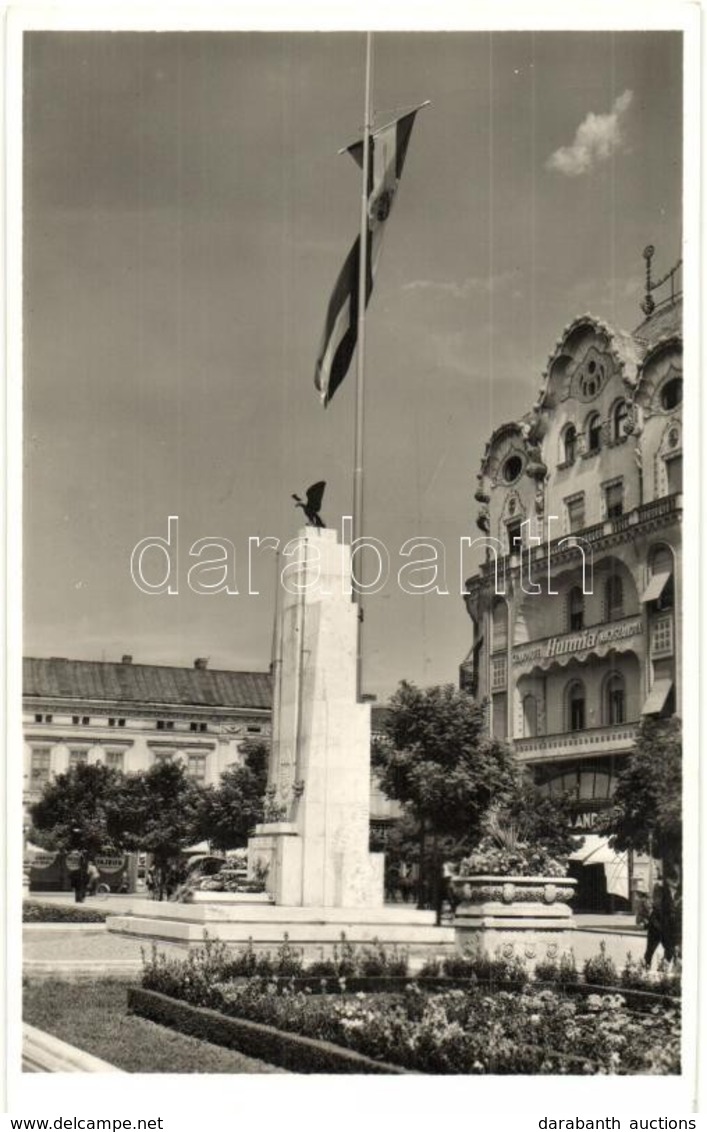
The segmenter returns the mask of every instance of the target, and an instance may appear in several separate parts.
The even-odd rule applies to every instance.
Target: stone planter
[[[573,898],[576,881],[565,877],[475,875],[452,877],[452,886],[459,901],[454,920],[456,943],[460,950],[469,950],[495,957],[498,953],[507,959],[517,955],[532,967],[540,960],[556,958],[569,950],[574,923],[569,902]]]

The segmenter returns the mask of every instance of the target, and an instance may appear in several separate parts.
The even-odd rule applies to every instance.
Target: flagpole
[[[357,344],[356,403],[354,450],[353,547],[357,545],[356,540],[362,536],[364,497],[363,467],[364,459],[364,386],[365,364],[365,326],[368,242],[368,208],[370,153],[371,117],[372,32],[368,31],[366,37],[365,109],[364,118],[359,259]],[[358,607],[357,654],[357,699],[362,695],[362,649],[363,595],[353,583],[352,596]],[[362,567],[359,563],[359,576]]]

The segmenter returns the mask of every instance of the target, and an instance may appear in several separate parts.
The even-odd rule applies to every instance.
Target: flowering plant
[[[471,854],[460,862],[460,875],[529,876],[564,877],[567,873],[567,862],[551,853],[542,843],[522,839],[517,825],[512,821],[503,819],[499,812],[491,812],[487,818],[485,835]]]
[[[471,854],[460,862],[460,875],[527,876],[541,876],[564,877],[567,872],[567,863],[557,859],[542,847],[529,845],[518,841],[514,848],[502,847],[494,843],[493,838],[485,837]]]
[[[225,867],[215,876],[204,878],[198,883],[198,889],[202,891],[210,891],[240,893],[260,893],[265,891],[265,884],[263,880],[254,879],[248,880],[246,872],[242,869]]]
[[[350,981],[371,963],[388,968],[401,967],[406,956],[374,944],[359,951],[344,940],[334,959],[304,966],[302,953],[285,939],[274,954],[257,952],[252,945],[234,954],[221,941],[208,940],[184,959],[167,958],[153,945],[151,957],[144,956],[143,987],[186,1002],[311,1038],[333,1042],[374,1058],[422,1072],[488,1074],[667,1074],[680,1072],[680,1002],[674,998],[612,988],[588,987],[589,993],[578,994],[515,977],[521,973],[497,960],[494,969],[476,967],[479,976],[496,975],[497,980],[471,981],[463,988],[428,990],[419,983],[407,983],[402,990],[352,994]],[[456,967],[456,975],[471,973]],[[576,978],[573,964],[569,976]]]

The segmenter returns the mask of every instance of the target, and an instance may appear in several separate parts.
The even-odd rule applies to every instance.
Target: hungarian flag
[[[366,264],[366,305],[370,297],[381,249],[383,232],[401,176],[411,133],[417,109],[371,133],[370,138]],[[354,241],[336,282],[328,306],[324,330],[316,364],[315,384],[326,407],[347,373],[356,346],[359,299],[359,273],[361,236]],[[359,166],[363,168],[363,140],[346,148]]]

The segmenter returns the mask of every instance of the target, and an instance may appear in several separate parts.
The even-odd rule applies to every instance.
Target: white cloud
[[[450,296],[456,299],[464,299],[476,294],[488,294],[504,288],[510,283],[520,278],[517,271],[510,270],[491,275],[476,277],[467,277],[461,284],[454,281],[420,279],[411,281],[403,285],[403,290],[418,290],[429,291]]]
[[[595,164],[607,159],[620,148],[623,140],[622,131],[622,121],[633,99],[633,91],[627,90],[615,100],[610,113],[598,115],[590,112],[578,127],[572,145],[558,148],[546,161],[546,167],[571,177],[579,176],[590,171]]]

